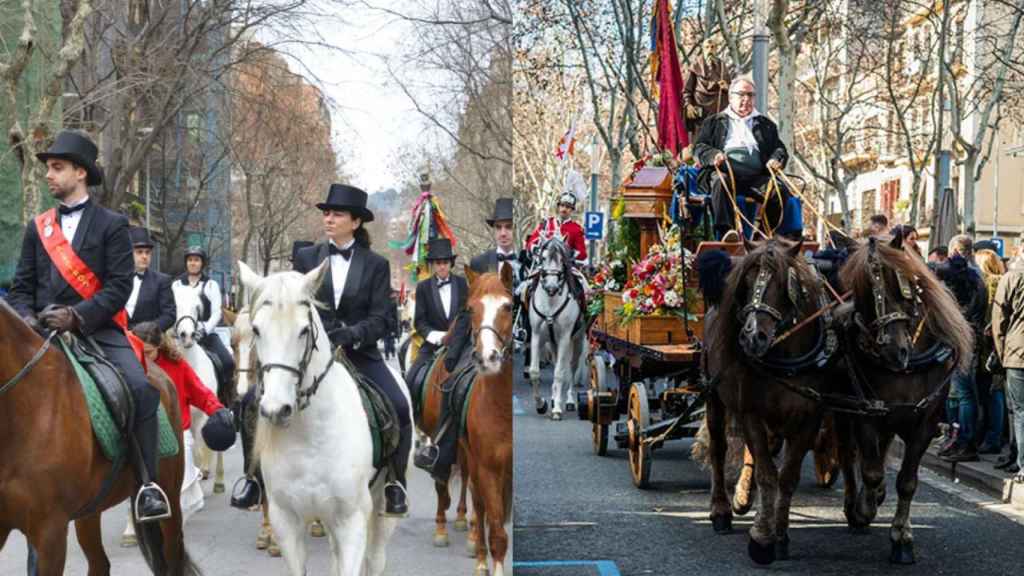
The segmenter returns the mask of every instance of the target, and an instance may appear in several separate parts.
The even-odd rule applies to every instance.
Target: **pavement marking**
[[[513,568],[532,568],[583,567],[593,566],[597,569],[599,576],[621,576],[621,572],[619,571],[615,562],[608,560],[601,560],[597,561],[517,561],[513,562]]]

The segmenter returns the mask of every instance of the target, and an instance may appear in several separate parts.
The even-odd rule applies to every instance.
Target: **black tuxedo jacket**
[[[435,276],[418,283],[416,289],[416,301],[414,327],[417,333],[424,338],[432,331],[447,332],[452,321],[465,306],[468,297],[469,289],[466,279],[452,273],[450,314],[446,316]],[[426,342],[422,345],[433,349],[433,345]]]
[[[122,333],[113,321],[113,316],[123,308],[131,293],[134,265],[127,218],[96,204],[93,199],[84,209],[72,245],[73,250],[100,280],[102,287],[92,298],[85,300],[65,280],[53,265],[40,239],[34,220],[27,224],[23,239],[22,249],[8,301],[21,315],[36,314],[51,304],[72,306],[81,318],[81,333],[88,335],[111,330]],[[123,334],[118,340],[124,340]]]
[[[176,321],[176,307],[171,284],[174,280],[171,276],[155,271],[147,269],[144,274],[134,312],[129,319],[129,328],[143,322],[156,321],[162,332],[170,329]]]
[[[384,257],[357,243],[352,253],[344,290],[336,308],[332,275],[329,269],[316,296],[327,308],[317,308],[327,332],[345,325],[352,330],[356,343],[345,351],[360,353],[372,359],[382,359],[377,342],[387,335],[391,308],[390,265]],[[293,269],[302,273],[308,273],[329,257],[329,244],[324,242],[299,250],[293,263]]]

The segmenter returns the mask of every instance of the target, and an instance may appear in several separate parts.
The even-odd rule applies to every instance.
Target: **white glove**
[[[441,331],[432,331],[426,336],[426,341],[436,346],[440,346],[446,333]]]

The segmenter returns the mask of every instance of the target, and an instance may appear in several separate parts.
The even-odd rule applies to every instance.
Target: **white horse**
[[[537,412],[543,414],[547,408],[547,402],[540,396],[540,363],[543,355],[554,363],[554,375],[551,392],[552,410],[552,420],[561,420],[563,411],[563,398],[568,406],[575,407],[574,385],[586,354],[586,331],[582,325],[581,308],[569,289],[569,277],[573,273],[571,251],[559,234],[541,239],[538,264],[534,269],[534,273],[540,276],[539,284],[530,297],[528,314],[532,331],[530,364],[528,372],[532,385]]]
[[[183,353],[183,357],[206,387],[216,395],[218,391],[216,372],[213,363],[198,343],[196,336],[200,321],[202,306],[198,287],[189,287],[175,281],[172,285],[176,305],[177,317],[173,331]],[[192,423],[191,427],[197,460],[197,464],[201,470],[204,479],[209,476],[210,462],[214,452],[207,447],[200,431],[208,418],[203,412],[195,408],[191,408]],[[214,493],[223,493],[225,488],[224,481],[223,455],[220,451],[215,454],[216,462]]]
[[[325,263],[305,275],[291,271],[261,277],[239,261],[241,282],[255,294],[250,304],[255,354],[260,358],[262,370],[259,425],[256,444],[266,486],[271,521],[288,568],[293,576],[303,576],[306,572],[307,551],[305,537],[305,525],[318,517],[326,528],[331,545],[331,576],[380,575],[386,566],[386,544],[397,524],[397,519],[378,516],[384,508],[385,473],[375,476],[369,427],[356,384],[351,375],[333,359],[331,345],[316,310],[315,294],[328,269]],[[397,373],[393,374],[397,382],[403,382]]]

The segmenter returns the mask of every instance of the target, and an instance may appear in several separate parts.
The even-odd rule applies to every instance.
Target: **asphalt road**
[[[260,528],[261,513],[241,511],[230,507],[228,494],[212,494],[213,478],[202,483],[207,500],[203,509],[190,518],[185,528],[186,544],[189,553],[207,576],[278,575],[288,574],[283,561],[255,548],[255,540]],[[436,548],[432,545],[436,499],[432,481],[426,473],[414,468],[410,470],[410,516],[402,521],[389,543],[387,575],[449,576],[455,574],[472,574],[476,562],[465,554],[465,533],[455,532],[451,525],[454,519],[454,502],[449,517],[450,548]],[[127,503],[103,515],[104,544],[112,565],[112,576],[136,576],[149,573],[137,548],[121,548],[118,543],[127,518]],[[15,531],[0,554],[0,576],[24,576],[26,552],[24,536]],[[309,575],[326,574],[329,566],[329,546],[327,538],[309,538]],[[71,527],[69,533],[65,575],[84,576],[88,569]],[[226,481],[229,487],[241,475],[242,457],[240,441],[225,455]]]
[[[792,506],[790,560],[757,569],[747,557],[747,534],[754,512],[734,519],[734,534],[718,537],[708,522],[710,477],[688,459],[690,440],[672,441],[654,453],[653,488],[639,491],[632,483],[625,452],[616,448],[610,439],[608,457],[598,457],[591,452],[590,423],[579,421],[572,412],[560,423],[536,414],[528,384],[520,380],[516,384],[515,450],[515,572],[520,576],[583,576],[794,573],[799,574],[987,574],[1020,574],[1024,560],[1024,519],[969,489],[953,485],[925,470],[912,508],[917,564],[906,568],[889,565],[888,527],[895,509],[894,471],[888,476],[888,497],[868,535],[849,534],[841,510],[842,480],[831,490],[814,487],[810,457],[805,460],[804,475]]]

